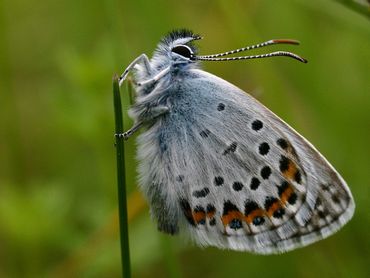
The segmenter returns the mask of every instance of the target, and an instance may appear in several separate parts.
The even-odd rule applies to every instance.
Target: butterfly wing
[[[191,236],[199,245],[239,250],[245,250],[264,254],[282,252],[306,245],[326,237],[335,232],[352,217],[354,210],[353,198],[345,182],[334,169],[314,147],[285,123],[256,100],[233,85],[215,76],[200,70],[192,70],[191,77],[173,85],[164,98],[171,110],[169,114],[161,118],[139,137],[139,158],[142,162],[140,167],[141,183],[150,202],[153,215],[157,218],[160,230],[170,233],[178,232],[178,225],[188,228]]]

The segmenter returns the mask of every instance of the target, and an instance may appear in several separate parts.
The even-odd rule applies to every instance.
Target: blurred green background
[[[263,256],[208,248],[203,250],[179,239],[160,234],[150,219],[147,205],[137,190],[136,181],[135,142],[131,139],[127,144],[126,152],[132,265],[133,277],[369,277],[370,247],[370,150],[370,80],[369,76],[370,46],[369,10],[360,13],[348,6],[329,0],[249,1],[143,1],[83,1],[79,0],[49,1],[1,0],[0,6],[0,277],[119,277],[121,272],[117,215],[117,199],[111,78],[114,72],[120,72],[139,54],[146,53],[150,56],[161,36],[175,28],[186,27],[205,37],[199,42],[201,54],[210,54],[276,38],[293,38],[301,41],[301,46],[274,46],[261,52],[280,49],[293,51],[310,60],[306,65],[285,58],[204,64],[205,69],[233,83],[253,95],[289,123],[314,144],[332,163],[347,181],[353,193],[357,206],[353,220],[334,236],[313,245],[281,255]],[[128,98],[125,94],[125,111],[128,105]],[[126,129],[131,125],[126,118]]]

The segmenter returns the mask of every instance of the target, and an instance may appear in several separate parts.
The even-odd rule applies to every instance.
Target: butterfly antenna
[[[228,61],[243,60],[252,59],[265,58],[277,56],[285,56],[290,57],[299,61],[303,63],[307,63],[307,60],[293,53],[284,51],[276,51],[278,52],[274,52],[265,54],[256,55],[244,56],[237,57],[217,58],[211,57],[197,56],[193,57],[194,60],[209,61]]]
[[[233,50],[221,53],[209,55],[200,56],[198,57],[207,58],[215,58],[229,55],[237,53],[254,49],[272,45],[279,44],[284,44],[299,45],[299,41],[290,39],[274,39],[262,43]]]

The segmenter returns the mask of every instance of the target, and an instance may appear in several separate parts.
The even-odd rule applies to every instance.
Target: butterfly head
[[[197,49],[195,45],[194,46],[194,41],[203,38],[186,29],[181,29],[179,30],[175,30],[163,37],[158,46],[154,54],[154,61],[158,62],[163,65],[164,64],[171,64],[178,67],[189,65],[194,65],[198,62],[195,59],[197,53]]]

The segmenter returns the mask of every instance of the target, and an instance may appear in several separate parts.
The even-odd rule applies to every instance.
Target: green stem
[[[125,171],[124,148],[124,138],[116,136],[116,147],[117,169],[118,195],[119,214],[120,234],[121,256],[122,267],[123,277],[127,278],[131,278],[130,260],[129,245],[128,230],[127,211],[127,207]],[[114,111],[115,113],[115,134],[123,134],[123,124],[122,109],[119,85],[119,80],[117,74],[113,78]]]

